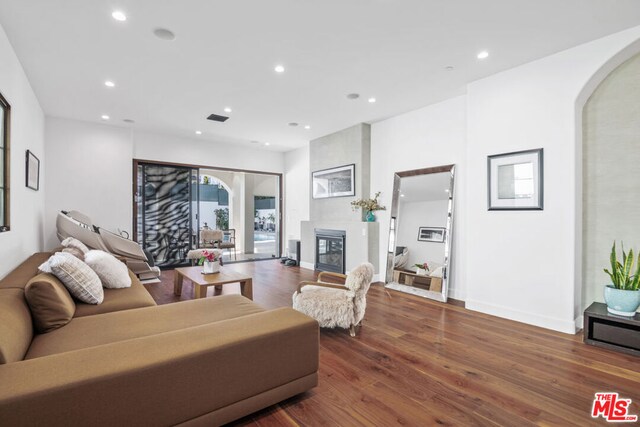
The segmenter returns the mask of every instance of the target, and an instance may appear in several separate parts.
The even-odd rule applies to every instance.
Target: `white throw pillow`
[[[89,251],[89,249],[84,243],[77,239],[72,237],[68,237],[61,242],[61,245],[65,247],[66,248],[75,248],[79,250],[84,254]]]
[[[49,264],[50,257],[49,259],[41,264],[38,268],[39,272],[53,274],[53,273]]]
[[[59,252],[52,255],[49,259],[48,264],[52,272],[65,286],[74,297],[83,302],[90,304],[102,304],[104,297],[104,292],[99,277],[88,265],[69,253]]]
[[[129,275],[127,266],[112,255],[112,254],[99,250],[90,250],[85,255],[85,263],[93,269],[100,279],[104,287],[109,289],[126,288],[131,287],[131,278]]]

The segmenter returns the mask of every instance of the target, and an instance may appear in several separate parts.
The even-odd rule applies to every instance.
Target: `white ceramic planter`
[[[218,273],[220,270],[220,262],[218,261],[211,261],[213,262],[208,261],[204,261],[203,266],[203,273],[205,274],[209,274]]]

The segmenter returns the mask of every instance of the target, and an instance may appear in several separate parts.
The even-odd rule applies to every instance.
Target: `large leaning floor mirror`
[[[390,215],[390,229],[387,265],[386,287],[443,302],[447,302],[447,293],[450,274],[450,256],[452,237],[454,194],[454,165],[442,166],[395,173],[394,178],[393,200]]]

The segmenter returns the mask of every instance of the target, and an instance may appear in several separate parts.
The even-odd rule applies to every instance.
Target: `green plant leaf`
[[[610,261],[612,270],[611,270],[614,275],[616,274],[617,266],[616,250],[616,246],[615,241],[614,241],[612,249],[610,256]]]
[[[633,250],[630,250],[629,255],[624,254],[624,250],[623,252],[624,258],[624,265],[623,276],[626,282],[629,277],[631,270],[633,262]]]

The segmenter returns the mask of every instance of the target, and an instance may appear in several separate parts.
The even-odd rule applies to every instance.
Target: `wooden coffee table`
[[[182,284],[185,277],[193,283],[194,291],[194,298],[202,298],[206,297],[207,289],[210,286],[219,286],[231,283],[240,282],[241,294],[247,298],[252,299],[253,295],[252,290],[252,278],[244,274],[235,272],[230,270],[226,270],[211,274],[202,274],[202,266],[176,268],[174,274],[174,291],[175,295],[180,296],[182,292]]]

